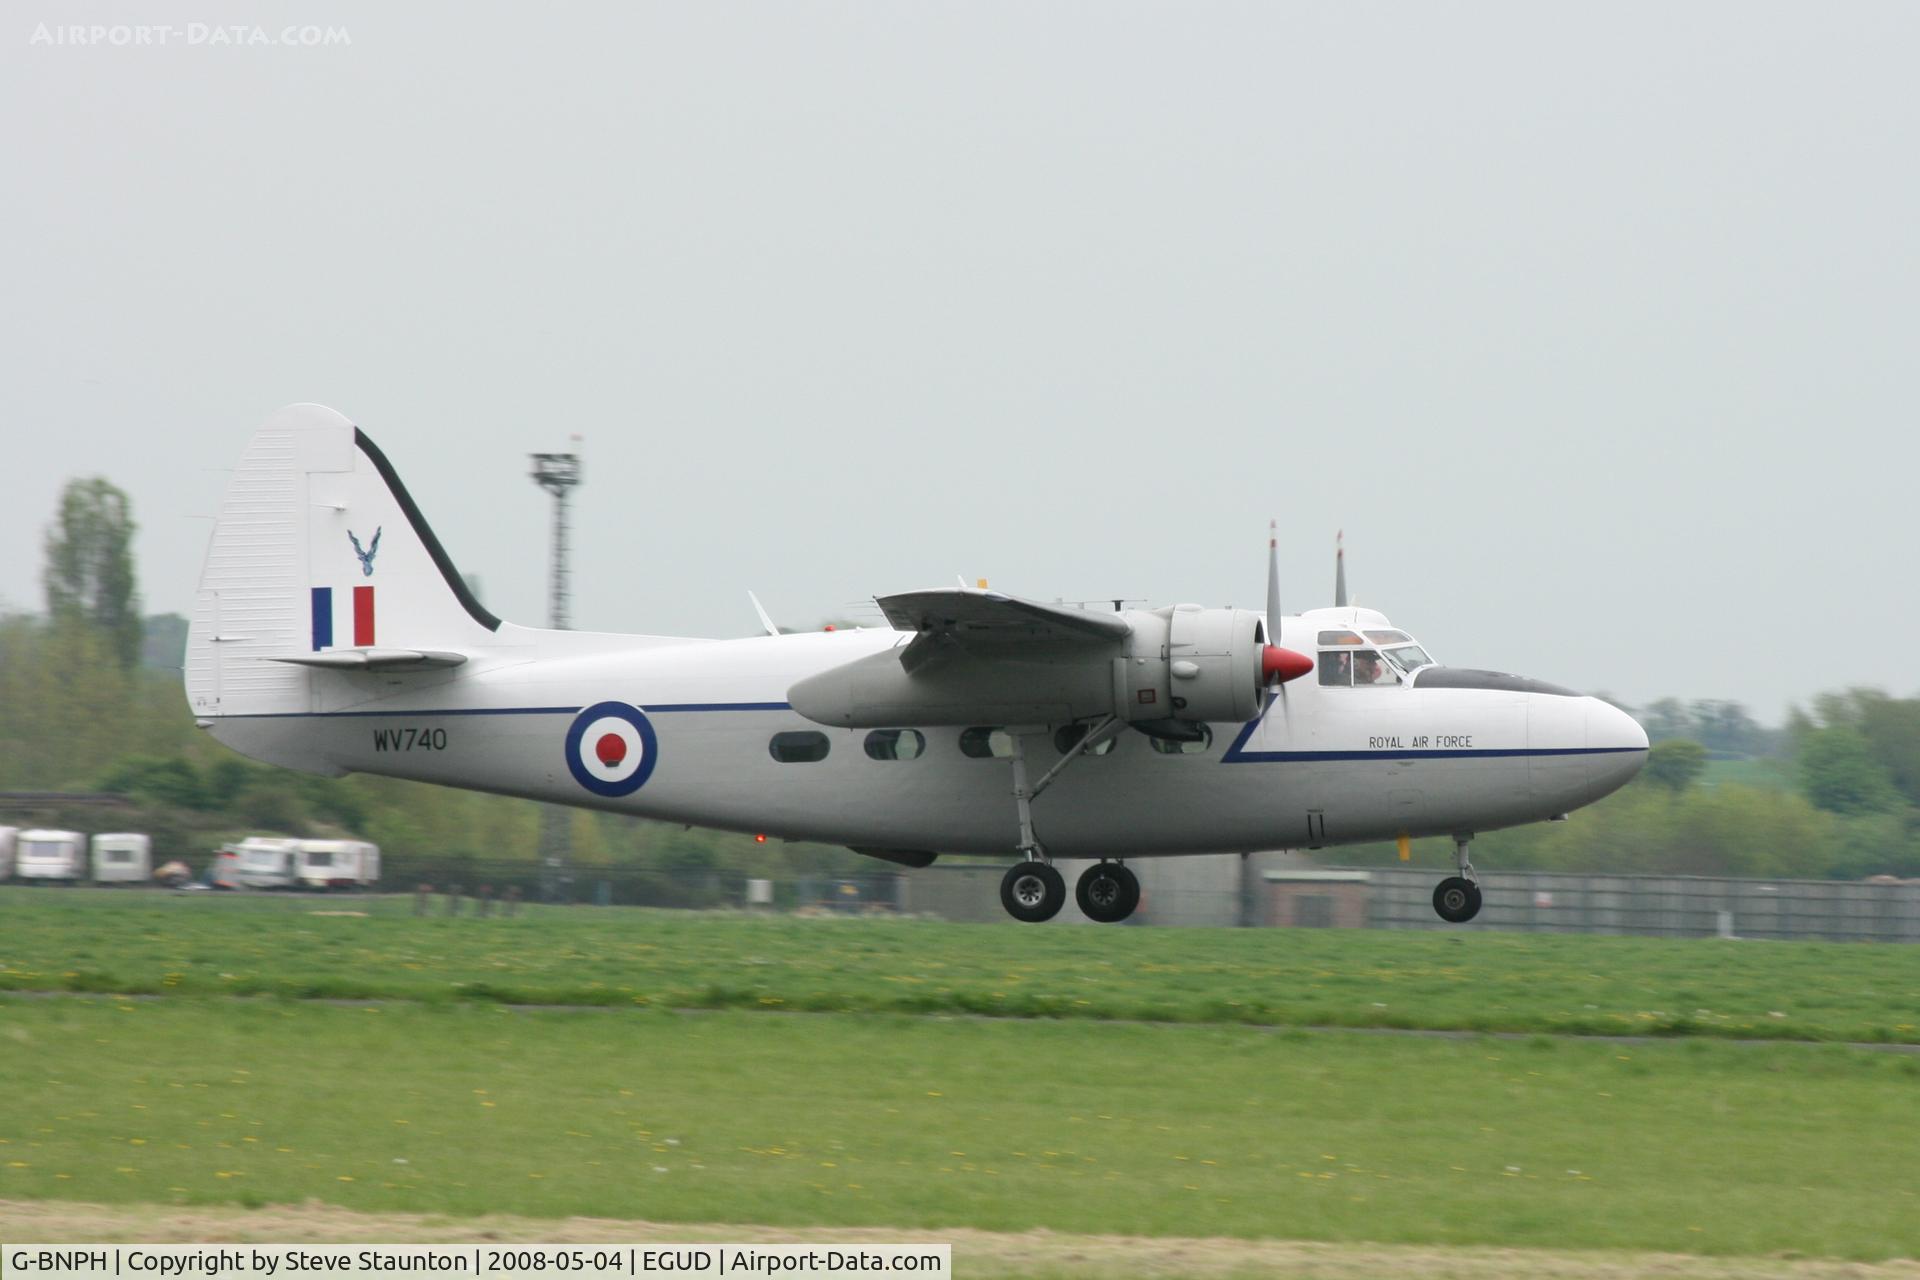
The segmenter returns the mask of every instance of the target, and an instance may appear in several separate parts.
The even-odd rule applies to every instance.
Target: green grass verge
[[[672,1221],[990,1229],[1661,1250],[1880,1258],[1920,1253],[1920,1178],[1910,1136],[1920,1065],[1912,1056],[1825,1047],[1420,1039],[1196,1027],[882,1017],[574,1013],[398,1004],[352,1008],[285,1001],[0,1000],[0,1198],[254,1204],[323,1201],[365,1211],[587,1215]]]
[[[168,994],[220,994],[641,1007],[962,1014],[1047,1018],[1920,1043],[1920,947],[1870,944],[1740,943],[1563,935],[1291,930],[1202,930],[954,925],[915,920],[758,918],[628,909],[529,909],[515,919],[415,918],[406,899],[249,897],[9,889],[0,892],[0,989]]]

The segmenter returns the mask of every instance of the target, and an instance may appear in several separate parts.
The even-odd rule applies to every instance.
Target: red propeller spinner
[[[1261,663],[1262,684],[1282,684],[1308,674],[1314,669],[1314,662],[1309,656],[1290,649],[1274,645],[1266,645],[1263,649]]]

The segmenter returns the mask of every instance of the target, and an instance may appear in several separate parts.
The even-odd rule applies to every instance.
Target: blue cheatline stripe
[[[331,587],[316,587],[311,589],[312,650],[319,651],[333,644],[332,597]]]
[[[212,718],[219,719],[308,718],[359,718],[528,715],[574,715],[583,708],[577,706],[551,706],[547,707],[514,707],[374,710],[328,712],[296,712],[239,714]],[[786,711],[792,708],[785,702],[664,704],[641,707],[646,712]]]
[[[317,712],[245,713],[208,717],[210,719],[276,719],[299,718],[309,719],[473,716],[526,715],[570,715],[578,712],[580,707],[543,707],[419,709]]]
[[[698,703],[645,705],[640,709],[652,713],[750,711],[784,711],[792,709],[788,702],[745,702],[741,703]]]
[[[1428,750],[1278,751],[1231,751],[1222,758],[1222,763],[1344,761],[1569,756],[1645,752],[1645,748],[1621,747],[1596,748],[1536,748]]]

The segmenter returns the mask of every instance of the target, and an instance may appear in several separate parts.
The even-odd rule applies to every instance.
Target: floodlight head
[[[541,487],[557,497],[564,497],[567,490],[580,484],[582,480],[582,469],[579,455],[571,453],[542,453],[531,455],[533,466],[529,476]]]

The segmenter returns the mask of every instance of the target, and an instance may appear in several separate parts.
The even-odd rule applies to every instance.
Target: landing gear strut
[[[1037,783],[1029,784],[1025,748],[1025,738],[1046,732],[1043,727],[1009,727],[1012,786],[1018,829],[1017,851],[1024,860],[1008,870],[1001,884],[1001,900],[1007,912],[1019,921],[1037,923],[1053,918],[1065,903],[1065,880],[1053,866],[1035,834],[1030,803],[1068,766],[1124,727],[1117,716],[1108,716],[1094,725]],[[1097,920],[1119,920],[1132,912],[1139,900],[1139,884],[1130,872],[1113,864],[1108,874],[1114,875],[1111,887],[1100,877],[1101,907],[1088,908],[1090,886],[1087,874],[1081,877],[1077,895],[1086,914]],[[1117,914],[1095,914],[1099,910]]]
[[[1433,908],[1441,918],[1451,923],[1464,923],[1474,918],[1481,909],[1483,896],[1474,874],[1469,855],[1471,833],[1455,835],[1455,854],[1459,874],[1442,880],[1433,893]]]
[[[1137,877],[1122,864],[1102,861],[1086,869],[1079,878],[1076,887],[1076,901],[1081,910],[1089,919],[1102,923],[1118,922],[1130,916],[1140,903],[1141,890]]]

